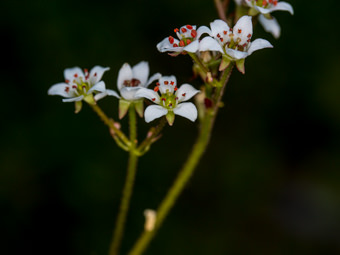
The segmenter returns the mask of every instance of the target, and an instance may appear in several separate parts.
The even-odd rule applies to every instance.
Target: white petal
[[[227,55],[228,55],[235,60],[243,59],[247,57],[248,55],[248,53],[246,52],[244,52],[228,48],[226,50]]]
[[[68,87],[70,87],[68,84],[64,83],[59,83],[57,84],[56,84],[50,87],[48,91],[48,95],[59,95],[67,98],[71,97],[70,93],[68,93],[64,90]]]
[[[272,12],[274,10],[271,8],[265,8],[257,6],[254,6],[255,9],[262,14],[267,14]]]
[[[279,24],[275,18],[273,16],[272,19],[268,19],[262,15],[259,15],[259,21],[263,27],[265,31],[271,33],[274,37],[274,38],[278,39],[279,38],[281,33],[281,29]]]
[[[95,66],[91,69],[89,78],[91,82],[91,84],[95,84],[99,81],[100,81],[105,71],[109,70],[111,68],[107,67]]]
[[[162,95],[163,94],[168,92],[172,93],[174,92],[174,88],[177,84],[177,82],[176,77],[172,75],[173,76],[164,76],[159,79],[159,84],[160,82],[159,89]],[[173,82],[173,85],[171,85],[171,82]]]
[[[243,0],[235,0],[235,3],[238,5],[242,5]],[[246,2],[247,2],[247,1],[246,0]]]
[[[197,52],[199,44],[198,40],[196,40],[192,42],[188,45],[183,48],[183,50],[187,51],[188,52],[194,53]]]
[[[161,78],[163,76],[159,73],[155,73],[157,74],[152,75],[149,79],[146,85],[145,84],[146,87],[152,83],[152,82]]]
[[[61,100],[64,102],[71,102],[80,101],[85,97],[82,95],[78,97],[75,97]]]
[[[210,25],[212,32],[212,36],[217,37],[217,34],[220,34],[220,36],[223,36],[223,31],[225,31],[229,32],[229,28],[230,29],[228,25],[225,21],[218,19],[210,23]]]
[[[249,48],[248,51],[248,55],[250,55],[255,51],[265,48],[273,48],[273,47],[269,41],[262,39],[257,39],[251,43]]]
[[[211,31],[208,27],[204,26],[202,26],[198,28],[197,31],[197,37],[195,38],[199,39],[202,35],[206,33],[210,35],[211,35]]]
[[[132,101],[137,99],[139,98],[135,96],[137,91],[138,91],[143,87],[125,87],[120,90],[120,93],[122,97],[123,98],[129,101]]]
[[[153,90],[145,88],[141,88],[136,92],[135,97],[136,98],[146,98],[153,102],[158,104],[160,102],[160,98],[158,93]]]
[[[250,16],[242,16],[237,22],[233,29],[234,38],[236,38],[236,40],[240,40],[239,45],[242,45],[246,43],[251,37],[253,33],[252,17]]]
[[[187,118],[193,122],[197,119],[198,112],[196,107],[193,103],[189,102],[190,103],[182,103],[176,106],[173,110],[173,112],[177,115],[179,115],[183,117]]]
[[[158,51],[163,52],[171,51],[172,52],[179,52],[183,51],[183,47],[173,47],[173,44],[175,44],[179,45],[179,40],[175,39],[174,38],[174,42],[172,45],[169,41],[169,37],[165,37],[160,43],[158,43],[156,47],[157,47]]]
[[[181,101],[186,101],[190,99],[195,95],[201,91],[196,89],[191,85],[189,84],[184,84],[176,91],[176,95],[178,98],[178,103],[183,102]]]
[[[127,63],[125,63],[121,68],[119,71],[118,75],[117,84],[118,89],[121,90],[124,86],[123,84],[125,80],[131,80],[132,78],[132,70],[129,64]]]
[[[89,94],[95,91],[104,92],[106,89],[104,81],[101,81],[97,83],[91,88],[89,89],[90,90],[86,93]]]
[[[221,45],[214,39],[211,37],[206,37],[202,39],[199,44],[199,51],[218,51],[222,53],[223,53],[223,49]]]
[[[151,105],[146,108],[144,113],[145,119],[146,122],[148,123],[152,121],[157,118],[161,117],[167,114],[168,112],[168,110],[167,109],[162,107],[163,106],[155,105]]]
[[[95,100],[97,101],[107,96],[114,96],[118,98],[120,98],[120,97],[117,92],[116,92],[112,90],[107,89],[107,90],[101,93],[96,94],[94,97]]]
[[[75,67],[73,68],[68,68],[64,70],[64,76],[65,80],[73,81],[75,78],[80,77],[85,77],[83,71],[79,67]],[[77,77],[74,76],[76,75]]]
[[[132,74],[133,78],[137,79],[141,82],[141,86],[145,86],[146,82],[147,84],[147,79],[149,75],[149,66],[148,62],[144,61],[141,61],[141,62],[134,66],[133,66],[132,70]]]
[[[273,11],[281,10],[284,11],[288,11],[292,16],[294,13],[293,7],[289,4],[290,3],[285,2],[278,2],[277,5],[270,9]]]

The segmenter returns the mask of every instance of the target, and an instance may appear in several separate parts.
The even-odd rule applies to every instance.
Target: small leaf
[[[131,102],[123,99],[120,99],[119,102],[119,119],[122,119],[126,114],[130,106]]]
[[[239,59],[241,60],[237,60],[236,63],[237,69],[243,74],[245,74],[245,64],[244,66],[245,62],[245,59]]]
[[[223,71],[224,70],[230,65],[231,61],[231,59],[223,55],[222,58],[222,60],[219,67],[219,71]]]
[[[82,108],[82,101],[76,101],[75,104],[75,112],[76,114],[80,112]]]
[[[172,126],[174,122],[175,116],[175,114],[171,111],[169,111],[166,116],[166,118],[168,122],[169,125]]]
[[[136,111],[138,115],[142,118],[144,114],[144,99],[142,99],[134,102],[135,108]]]

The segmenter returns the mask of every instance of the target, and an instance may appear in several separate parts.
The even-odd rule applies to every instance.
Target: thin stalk
[[[131,144],[129,152],[129,156],[127,172],[126,180],[124,185],[123,194],[120,206],[119,213],[117,217],[115,229],[113,235],[112,243],[111,243],[109,255],[118,255],[120,248],[124,232],[126,218],[128,213],[131,196],[133,191],[133,187],[136,174],[138,158],[137,154],[135,153],[136,145],[137,132],[136,113],[133,105],[130,105],[129,111],[130,129],[130,140]]]
[[[155,227],[152,231],[145,230],[135,244],[129,253],[129,255],[139,255],[143,253],[147,247],[168,214],[187,183],[192,175],[196,167],[205,151],[210,139],[211,133],[219,107],[215,107],[205,111],[206,112],[205,116],[201,124],[199,135],[186,162],[183,167],[169,191],[157,210],[157,217]],[[224,82],[219,93],[223,95],[224,90],[229,79],[232,68],[225,71],[226,72],[228,70],[229,74],[222,75],[221,82]],[[216,104],[219,104],[222,97],[221,95],[217,100]]]
[[[197,56],[195,53],[188,52],[188,54],[201,69],[206,73],[210,72],[209,70],[201,61]]]

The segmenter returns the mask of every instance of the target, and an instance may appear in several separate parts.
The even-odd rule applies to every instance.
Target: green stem
[[[210,72],[209,70],[201,61],[197,56],[195,53],[188,52],[188,54],[201,69],[206,73]]]
[[[109,118],[101,109],[97,104],[89,104],[92,108],[102,120],[110,129],[114,131],[114,135],[115,135],[128,147],[130,146],[130,142],[129,140],[120,129],[119,129],[113,124],[115,123],[113,119]],[[119,143],[116,144],[120,145]]]
[[[133,187],[136,174],[137,167],[138,157],[135,151],[136,147],[137,129],[136,117],[136,113],[133,105],[130,105],[129,111],[130,129],[130,140],[131,144],[130,148],[126,180],[124,185],[123,194],[120,206],[119,213],[117,217],[116,224],[110,249],[109,255],[118,255],[120,247],[124,232],[126,218],[128,213],[131,196],[133,191]]]
[[[215,107],[205,111],[205,116],[201,124],[201,128],[196,142],[193,147],[191,152],[187,160],[172,186],[164,199],[161,203],[157,211],[157,217],[156,221],[155,228],[151,231],[144,230],[144,231],[131,250],[129,255],[138,255],[142,254],[147,247],[161,225],[173,206],[175,202],[179,196],[192,175],[196,167],[205,151],[210,139],[211,133],[219,107]],[[232,70],[232,66],[230,69],[226,69],[225,74],[224,72],[220,81],[224,83],[219,91],[220,95],[217,99],[216,105],[219,105],[221,99],[225,88],[230,76]]]

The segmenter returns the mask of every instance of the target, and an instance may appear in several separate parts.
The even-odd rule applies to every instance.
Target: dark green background
[[[110,66],[112,70],[103,76],[108,88],[115,89],[118,70],[125,61],[133,65],[142,60],[150,61],[151,73],[175,74],[180,84],[188,81],[199,86],[198,81],[192,81],[191,62],[188,56],[171,57],[157,52],[155,44],[172,33],[173,29],[184,24],[208,25],[217,15],[212,1],[110,1],[37,1],[5,0],[1,6],[2,96],[0,102],[1,111],[0,184],[2,244],[0,254],[99,255],[107,253],[125,175],[127,155],[116,147],[104,126],[86,105],[79,115],[74,114],[73,104],[62,103],[60,97],[46,96],[50,86],[63,80],[63,69],[76,66],[91,68],[95,65]],[[282,27],[282,37],[277,41],[257,25],[254,38],[262,37],[271,41],[275,48],[255,52],[246,62],[246,76],[234,71],[225,96],[225,107],[220,111],[210,145],[195,174],[146,254],[168,255],[179,254],[217,254],[324,255],[340,253],[340,156],[340,95],[339,4],[335,1],[291,1],[295,10],[294,17],[285,12],[274,13]],[[124,255],[142,231],[144,221],[143,212],[145,208],[156,208],[170,186],[194,142],[198,125],[178,116],[173,127],[165,129],[163,137],[140,162],[123,248]],[[117,118],[117,99],[110,97],[99,102],[112,117]],[[140,140],[150,125],[140,121]]]

